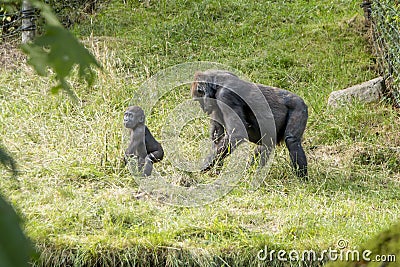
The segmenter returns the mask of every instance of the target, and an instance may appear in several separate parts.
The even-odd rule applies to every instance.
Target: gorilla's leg
[[[141,173],[145,164],[145,158],[139,157],[138,155],[137,160],[137,164],[138,168],[137,166],[138,170],[137,168],[138,173]]]
[[[259,145],[255,148],[254,153],[254,155],[251,162],[251,165],[255,164],[258,160],[260,167],[265,166],[270,156],[272,149],[269,149],[267,146],[263,145]]]
[[[308,116],[307,112],[307,108],[300,107],[293,110],[289,114],[284,135],[286,145],[289,151],[290,157],[292,164],[297,176],[301,177],[305,177],[308,175],[307,166],[307,161],[306,156],[301,144],[301,139],[305,129],[307,121]]]
[[[156,150],[152,152],[147,155],[146,159],[150,159],[152,162],[153,163],[158,162],[162,160],[164,155],[164,151],[160,148],[159,150]]]
[[[143,170],[143,175],[146,176],[150,176],[152,172],[153,166],[153,162],[148,156],[147,158],[146,156],[144,165]]]

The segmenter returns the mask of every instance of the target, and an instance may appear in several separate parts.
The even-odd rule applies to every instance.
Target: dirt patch
[[[27,56],[23,53],[19,47],[19,43],[15,42],[3,42],[1,43],[0,44],[0,70],[11,70],[19,68],[21,65],[25,65]]]
[[[316,146],[309,149],[313,152],[309,154],[309,158],[317,162],[322,161],[329,162],[329,164],[333,166],[338,167],[342,166],[345,159],[344,154],[342,150],[342,147],[338,146]]]

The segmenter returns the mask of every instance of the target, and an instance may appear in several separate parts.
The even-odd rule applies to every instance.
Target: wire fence
[[[37,20],[38,15],[35,9],[31,9],[9,13],[3,8],[0,12],[0,37],[4,40],[10,37],[18,36],[22,31],[36,31],[36,23],[32,23],[32,25],[28,27],[22,26],[22,19],[28,19],[34,22]]]
[[[0,4],[0,41],[7,41],[19,37],[23,31],[35,31],[40,34],[44,23],[37,10],[31,9],[21,11],[21,4],[4,4]],[[75,23],[79,23],[85,20],[88,16],[92,14],[102,7],[109,3],[110,0],[71,0],[67,1],[63,0],[44,0],[45,3],[52,7],[55,13],[61,22],[66,28],[70,28]],[[22,21],[28,19],[32,21],[32,26],[28,27],[23,26]]]
[[[389,97],[393,99],[396,106],[400,108],[400,0],[363,0],[362,5],[368,26],[371,28],[373,45],[379,68],[380,73],[385,79]],[[13,13],[5,9],[4,5],[0,5],[0,42],[19,35],[24,31],[35,31],[38,23],[34,23],[29,27],[24,27],[22,23],[22,19],[29,19],[35,21],[39,18],[37,12],[33,9],[19,11],[15,7]],[[66,27],[70,26],[75,21],[79,21],[80,16],[80,12],[70,12],[74,10],[80,10],[85,13],[91,13],[102,3],[107,3],[109,0],[73,0],[69,1],[51,0],[44,1],[51,5]],[[79,16],[73,18],[71,14],[78,14]]]
[[[378,68],[381,74],[385,79],[389,97],[393,99],[395,106],[400,108],[400,1],[394,0],[364,0],[362,5],[367,22],[371,29],[374,52],[377,57]]]

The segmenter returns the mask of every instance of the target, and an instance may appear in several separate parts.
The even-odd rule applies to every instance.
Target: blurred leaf
[[[28,262],[34,251],[31,242],[26,238],[21,229],[19,225],[20,221],[17,215],[10,204],[8,203],[0,196],[0,266],[15,267],[23,267],[28,266]]]
[[[28,63],[32,65],[38,74],[42,76],[46,76],[47,74],[48,59],[47,54],[43,52],[43,48],[36,46],[31,46],[25,45],[27,46],[23,46],[23,48],[24,52],[28,54],[30,58]]]
[[[0,163],[4,166],[10,168],[14,175],[16,175],[17,171],[16,163],[14,160],[7,152],[4,148],[0,146]]]
[[[62,27],[62,26],[55,14],[53,12],[50,6],[44,3],[39,0],[30,0],[31,4],[36,8],[40,10],[40,13],[43,18],[45,18],[47,26],[48,25],[54,26],[58,26]]]
[[[44,34],[36,38],[33,42],[22,46],[23,51],[29,55],[28,62],[36,71],[40,76],[47,76],[49,68],[53,70],[59,83],[50,91],[57,92],[61,89],[67,92],[70,96],[75,97],[66,79],[70,74],[74,66],[78,64],[78,74],[80,78],[85,80],[89,86],[93,83],[95,77],[95,73],[92,67],[102,68],[94,57],[71,33],[62,26],[53,13],[49,6],[39,1],[34,0],[32,4],[41,10],[41,14],[46,20],[46,25]]]
[[[74,92],[71,88],[68,82],[64,79],[60,79],[59,84],[51,88],[51,90],[50,90],[52,94],[57,94],[61,88],[62,89],[72,98],[75,99],[77,98]]]

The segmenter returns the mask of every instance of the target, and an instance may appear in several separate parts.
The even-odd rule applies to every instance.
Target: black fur
[[[144,111],[140,107],[136,106],[130,106],[124,114],[124,126],[130,130],[130,143],[128,147],[125,152],[124,162],[127,164],[129,157],[136,156],[138,160],[138,171],[143,173],[143,175],[147,176],[151,174],[153,166],[153,163],[163,160],[164,153],[163,149],[161,145],[153,136],[145,124],[145,118]]]
[[[307,161],[306,156],[301,144],[303,134],[306,127],[308,116],[308,110],[307,106],[301,98],[295,94],[285,90],[259,84],[255,84],[242,80],[238,77],[230,72],[217,70],[208,70],[208,71],[196,73],[191,88],[192,97],[199,102],[204,112],[211,116],[211,137],[214,143],[214,153],[207,158],[203,171],[207,171],[217,163],[221,165],[223,160],[243,138],[248,137],[250,141],[259,145],[256,150],[256,155],[269,154],[261,145],[261,133],[256,117],[247,103],[230,89],[234,88],[239,91],[245,92],[251,100],[253,94],[255,99],[258,93],[254,90],[260,90],[268,103],[275,123],[276,135],[275,143],[285,142],[290,154],[292,165],[296,173],[300,177],[304,177],[308,175],[307,168]],[[238,131],[237,122],[233,116],[238,116],[245,128],[246,133]],[[229,109],[224,108],[215,101],[217,100],[225,104]],[[260,162],[265,165],[265,158]],[[233,115],[233,111],[238,115]]]

